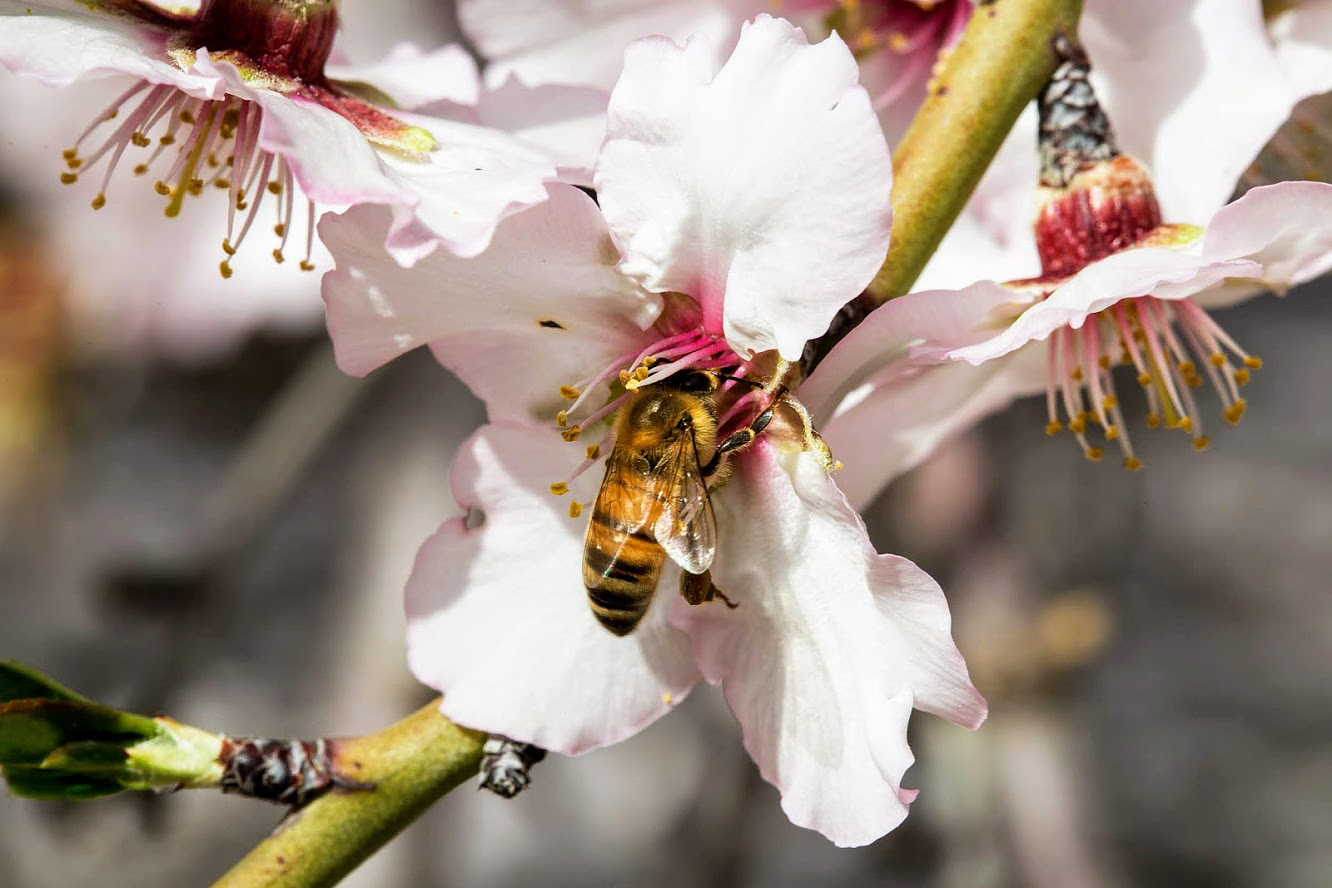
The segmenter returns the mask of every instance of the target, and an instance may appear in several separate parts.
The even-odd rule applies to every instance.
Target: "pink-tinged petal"
[[[1254,188],[1216,214],[1204,235],[1203,256],[1215,259],[1249,259],[1262,265],[1261,277],[1264,284],[1279,291],[1319,276],[1332,268],[1332,185],[1318,182],[1285,182]]]
[[[195,97],[220,98],[224,91],[219,78],[180,70],[176,65],[164,60],[169,35],[161,30],[104,14],[89,14],[85,11],[55,9],[37,4],[0,0],[0,65],[19,75],[35,78],[51,86],[64,86],[80,79],[127,75],[147,82],[173,85]]]
[[[611,89],[621,72],[624,48],[637,37],[660,34],[681,43],[692,34],[700,33],[723,54],[733,45],[742,21],[770,7],[770,0],[673,0],[663,3],[652,0],[599,0],[595,3],[560,0],[462,0],[457,7],[462,26],[482,55],[491,60],[486,76],[490,83],[499,83],[513,73],[529,84],[575,84]]]
[[[961,361],[930,365],[910,364],[905,358],[879,371],[839,404],[831,419],[820,425],[820,433],[843,467],[834,477],[854,508],[863,509],[895,478],[915,467],[948,440],[1019,397],[1045,390],[1047,381],[1045,349],[1033,346],[976,366]]]
[[[425,51],[410,42],[397,45],[381,60],[369,65],[328,65],[325,72],[329,78],[341,82],[363,83],[388,96],[399,108],[411,110],[437,101],[449,101],[465,105],[475,105],[480,95],[480,78],[474,58],[460,45],[452,44],[430,51]]]
[[[587,519],[573,520],[567,514],[568,497],[590,500],[599,480],[590,472],[576,480],[566,498],[552,496],[546,488],[579,461],[581,447],[564,443],[555,432],[520,426],[485,426],[461,449],[451,476],[458,505],[484,511],[480,526],[468,530],[466,518],[449,521],[422,548],[407,588],[408,664],[419,680],[443,693],[442,712],[463,725],[509,736],[566,754],[576,754],[625,739],[662,715],[687,694],[698,678],[685,637],[668,623],[669,596],[660,594],[642,623],[631,635],[620,639],[601,626],[591,614],[581,579],[582,541]]]
[[[921,343],[956,345],[975,338],[978,332],[1000,326],[1018,313],[1019,294],[992,281],[980,281],[960,290],[931,290],[919,291],[891,300],[873,311],[832,349],[798,391],[801,402],[807,407],[819,426],[834,414],[846,395],[886,368],[898,365],[906,359],[910,348]]]
[[[646,38],[631,45],[608,112],[607,137],[596,172],[597,191],[604,214],[624,256],[621,268],[652,290],[687,292],[702,305],[705,327],[724,334],[739,354],[776,349],[787,359],[798,359],[806,340],[822,334],[839,308],[863,289],[882,263],[889,241],[891,168],[886,144],[848,48],[836,35],[811,47],[802,32],[780,19],[762,16],[745,26],[731,59],[717,72],[704,41],[694,38],[682,48],[663,38]]]
[[[571,186],[553,185],[548,202],[510,217],[499,229],[489,249],[469,260],[438,250],[410,270],[400,267],[381,248],[390,217],[383,208],[361,207],[322,219],[319,230],[338,267],[325,276],[323,288],[329,328],[340,367],[361,376],[409,349],[431,343],[438,357],[487,403],[493,417],[553,418],[560,406],[558,390],[561,384],[574,384],[629,351],[647,344],[643,331],[660,313],[660,298],[642,292],[615,270],[616,256],[595,203]]]
[[[689,633],[698,665],[709,682],[719,682],[743,729],[745,745],[766,780],[779,787],[783,808],[793,823],[817,830],[843,847],[870,843],[900,823],[915,792],[901,789],[902,776],[914,759],[906,741],[907,718],[912,704],[973,728],[985,718],[986,704],[971,684],[961,656],[951,638],[948,608],[939,586],[906,559],[874,553],[860,519],[812,454],[784,451],[763,439],[737,461],[736,474],[716,499],[720,536],[713,576],[718,587],[739,606],[732,611],[719,602],[693,607],[678,603],[671,618]]]
[[[1152,0],[1089,0],[1079,33],[1094,64],[1093,80],[1115,128],[1122,149],[1144,161],[1153,174],[1165,217],[1172,222],[1201,224],[1226,202],[1240,175],[1303,95],[1293,86],[1274,53],[1259,4],[1248,0],[1203,0],[1163,3]]]
[[[1145,247],[1121,252],[1092,263],[1053,291],[1048,298],[1034,304],[1006,328],[982,342],[951,350],[938,356],[978,364],[1009,353],[1032,341],[1045,339],[1054,331],[1066,326],[1080,328],[1087,318],[1126,298],[1149,295],[1168,300],[1181,299],[1201,292],[1232,277],[1260,277],[1261,266],[1249,260],[1213,260],[1162,247]]]
[[[525,144],[535,146],[555,161],[560,181],[591,188],[593,181],[593,170],[605,133],[606,112],[609,94],[600,88],[550,85],[528,87],[516,77],[510,77],[497,87],[482,93],[477,105],[478,123],[510,134]]]

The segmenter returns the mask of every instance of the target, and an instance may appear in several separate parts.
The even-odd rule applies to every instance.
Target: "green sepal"
[[[38,672],[15,662],[7,661],[0,661],[0,703],[29,698],[36,699],[67,700],[88,701],[86,698],[66,688]]]
[[[184,786],[216,786],[221,776],[220,754],[224,738],[162,717],[152,718],[122,711],[91,701],[22,666],[0,663],[0,691],[35,696],[0,701],[0,766],[13,794],[37,798],[80,800],[97,798],[127,790],[157,789]]]
[[[2,766],[0,770],[8,784],[11,795],[43,800],[85,801],[115,795],[125,790],[117,780],[99,776],[85,775],[21,766]]]

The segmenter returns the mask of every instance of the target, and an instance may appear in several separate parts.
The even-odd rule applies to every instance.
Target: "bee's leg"
[[[785,393],[784,385],[776,393],[769,405],[754,418],[749,425],[731,434],[718,445],[707,465],[703,466],[701,471],[704,478],[710,477],[717,471],[725,454],[745,447],[751,444],[772,420],[777,405]]]
[[[738,602],[733,602],[712,583],[710,572],[705,570],[702,574],[692,574],[683,570],[681,574],[680,590],[682,597],[691,605],[700,605],[719,598],[731,609],[738,607]]]

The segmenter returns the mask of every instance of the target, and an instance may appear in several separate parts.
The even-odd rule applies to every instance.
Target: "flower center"
[[[133,168],[136,176],[159,171],[153,188],[166,199],[165,216],[177,217],[187,196],[200,196],[207,188],[228,192],[228,219],[220,272],[225,279],[232,275],[230,259],[248,234],[267,195],[272,195],[277,208],[273,230],[279,241],[272,255],[280,264],[294,224],[295,182],[286,160],[260,148],[258,141],[262,110],[252,103],[230,95],[218,100],[193,98],[172,86],[140,82],[128,89],[93,120],[63,156],[68,169],[60,180],[70,185],[105,161],[100,187],[90,206],[95,210],[103,208],[112,174],[130,147],[148,152]],[[305,227],[305,254],[298,267],[312,271],[315,203],[306,200]],[[108,134],[104,128],[115,121],[120,121]]]
[[[585,431],[613,417],[639,389],[661,382],[681,372],[703,370],[727,370],[728,375],[743,378],[749,364],[741,360],[723,338],[695,329],[658,338],[642,349],[619,356],[597,372],[573,385],[561,385],[559,393],[572,403],[556,415],[556,423],[567,442],[577,441]],[[569,491],[569,483],[597,462],[612,441],[613,430],[608,422],[598,443],[587,446],[585,459],[568,478],[551,485],[551,492],[559,496]],[[722,429],[737,416],[752,396],[751,392],[735,397],[734,388],[740,384],[734,379],[723,379],[715,397],[729,405],[718,425]],[[571,517],[578,517],[584,505],[574,501],[570,508]]]
[[[1238,390],[1263,363],[1246,352],[1191,299],[1167,300],[1146,296],[1122,301],[1089,319],[1080,329],[1064,327],[1051,334],[1048,347],[1047,434],[1054,435],[1066,426],[1074,435],[1089,460],[1100,461],[1104,449],[1088,441],[1089,425],[1099,425],[1106,441],[1115,441],[1122,452],[1124,467],[1134,471],[1143,465],[1132,448],[1111,373],[1116,365],[1132,365],[1148,400],[1147,426],[1179,428],[1192,436],[1195,449],[1204,450],[1209,444],[1192,390],[1204,385],[1200,367],[1223,404],[1223,416],[1231,425],[1240,421],[1247,403]]]

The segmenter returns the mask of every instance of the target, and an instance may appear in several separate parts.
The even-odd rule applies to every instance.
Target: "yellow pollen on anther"
[[[77,148],[70,148],[62,151],[62,156],[67,160],[74,159],[77,155]]]
[[[84,162],[81,158],[74,157],[66,160],[67,167],[72,170],[77,170],[82,166]]]
[[[313,271],[315,268],[314,264],[308,260],[302,259],[299,264],[300,270],[305,271]]]
[[[276,248],[272,250],[272,254],[275,262],[280,264],[284,261],[284,257],[282,252],[280,248]]]
[[[285,230],[285,225],[282,223],[277,223],[274,227],[274,233],[279,237],[283,235]]]
[[[1101,355],[1098,359],[1098,365],[1103,369],[1109,369],[1111,365],[1111,360],[1109,355]]]
[[[1224,416],[1227,422],[1233,425],[1237,424],[1244,414],[1247,407],[1246,399],[1241,398],[1237,398],[1233,404],[1224,411]]]
[[[75,173],[69,172],[65,172],[60,175],[60,180],[62,184],[69,185],[77,182],[78,177]]]
[[[194,124],[195,120],[194,115],[188,111],[180,111],[179,118],[183,123],[190,124]]]
[[[1196,365],[1191,361],[1182,361],[1178,366],[1181,373],[1186,376],[1196,375],[1197,371]]]
[[[1128,456],[1124,458],[1123,466],[1126,470],[1133,471],[1138,471],[1144,466],[1141,460],[1135,456]]]
[[[214,186],[219,189],[224,190],[229,189],[231,184],[229,180],[224,178],[220,178],[215,180],[214,181]]]
[[[581,428],[579,425],[575,425],[561,431],[562,438],[567,442],[572,442],[577,440],[581,434]]]
[[[1263,363],[1260,358],[1253,356],[1248,356],[1243,359],[1244,366],[1254,370],[1262,369]]]
[[[1115,440],[1119,438],[1120,434],[1119,430],[1115,425],[1106,426],[1104,434],[1107,440]]]
[[[1153,429],[1159,428],[1161,424],[1161,418],[1160,414],[1150,413],[1146,416],[1146,421],[1148,428]]]
[[[559,411],[556,415],[556,424],[562,428],[566,426],[568,421],[568,416],[567,411]]]
[[[1149,388],[1152,382],[1152,378],[1150,374],[1146,372],[1143,372],[1138,375],[1138,383],[1144,388]]]
[[[134,175],[145,175],[149,168],[147,164],[142,163],[137,165],[133,168]]]
[[[163,136],[159,140],[159,144],[165,146],[170,146],[176,142],[174,135],[168,134]]]
[[[1250,381],[1251,377],[1250,371],[1246,368],[1243,367],[1235,369],[1234,373],[1234,379],[1237,385],[1244,386]]]
[[[1117,397],[1113,394],[1108,394],[1103,397],[1102,404],[1104,410],[1111,410],[1118,406]]]
[[[1209,437],[1200,435],[1193,439],[1193,446],[1195,450],[1200,452],[1206,450],[1210,445]]]
[[[228,280],[232,275],[232,270],[227,260],[223,260],[219,266],[221,277]]]
[[[554,495],[559,496],[568,493],[569,489],[568,484],[564,482],[555,482],[550,484],[550,492]]]
[[[1054,436],[1064,428],[1061,422],[1057,420],[1052,420],[1047,423],[1045,430],[1048,436]]]
[[[1227,361],[1225,355],[1220,353],[1214,353],[1209,356],[1210,361],[1215,367],[1219,368],[1224,367]]]
[[[640,382],[646,379],[650,374],[650,369],[646,362],[634,371],[634,378]]]
[[[627,386],[629,382],[630,378],[628,371],[622,369],[619,373],[618,377],[621,384]]]
[[[1085,378],[1081,367],[1074,367],[1070,375],[1071,379],[1075,381],[1080,382]]]
[[[99,210],[106,205],[106,197],[104,193],[98,193],[91,202],[91,206],[93,210]]]
[[[222,249],[228,256],[236,254],[236,248],[230,243],[229,239],[225,238],[222,241]]]
[[[1193,429],[1192,417],[1184,416],[1179,419],[1175,427],[1179,428],[1188,433],[1192,433]]]
[[[1099,462],[1103,456],[1103,449],[1093,446],[1087,448],[1084,452],[1085,457],[1090,461],[1095,462]]]
[[[583,508],[583,504],[577,501],[571,501],[568,511],[570,518],[576,519],[581,515]]]
[[[1071,419],[1068,424],[1069,430],[1076,434],[1081,434],[1085,432],[1086,428],[1087,415],[1085,412],[1081,412]]]
[[[575,387],[566,385],[562,385],[559,390],[561,397],[568,400],[575,400],[582,394],[581,390]]]
[[[267,183],[267,190],[272,194],[277,195],[281,193],[281,184],[276,181],[271,181]]]
[[[596,444],[588,445],[586,450],[587,460],[597,460],[601,454],[600,446]]]
[[[171,193],[171,189],[165,182],[158,180],[154,185],[154,189],[160,196],[169,196]]]

